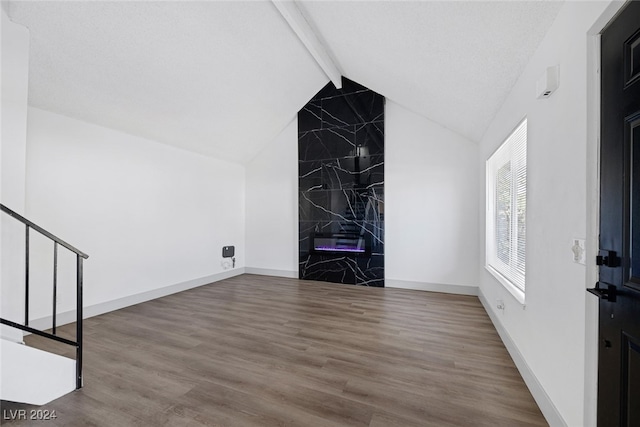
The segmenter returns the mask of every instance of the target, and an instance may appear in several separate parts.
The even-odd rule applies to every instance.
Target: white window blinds
[[[512,133],[488,160],[486,165],[487,179],[486,257],[487,267],[504,278],[524,294],[525,288],[526,230],[526,162],[527,140],[527,120],[525,119]]]

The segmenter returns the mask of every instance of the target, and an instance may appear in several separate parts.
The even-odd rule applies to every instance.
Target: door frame
[[[613,0],[587,32],[587,171],[595,171],[587,174],[587,198],[586,263],[585,288],[592,288],[598,280],[598,267],[594,261],[598,251],[600,178],[600,104],[601,96],[600,73],[600,59],[601,55],[600,34],[605,27],[620,11],[627,2],[618,0]],[[584,385],[584,420],[585,426],[597,426],[598,364],[599,331],[598,327],[599,305],[598,299],[589,297],[585,291],[585,362]]]

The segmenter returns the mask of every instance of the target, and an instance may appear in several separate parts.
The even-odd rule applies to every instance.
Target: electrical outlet
[[[586,254],[585,239],[572,238],[572,244],[571,249],[573,257],[573,262],[584,265],[586,265]]]

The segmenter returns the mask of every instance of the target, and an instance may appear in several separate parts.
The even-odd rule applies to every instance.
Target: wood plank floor
[[[34,425],[82,426],[403,426],[547,426],[545,421],[477,298],[473,297],[395,289],[368,288],[252,275],[244,275],[88,319],[85,324],[85,387],[42,407],[56,412],[58,418],[51,422],[34,421]],[[73,355],[73,351],[30,335],[27,344]],[[73,324],[61,328],[72,337]]]

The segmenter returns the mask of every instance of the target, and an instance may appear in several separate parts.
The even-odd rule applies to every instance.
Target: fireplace
[[[313,233],[310,237],[310,241],[311,245],[310,249],[310,253],[320,254],[335,253],[370,254],[370,245],[368,245],[364,236],[342,233]]]
[[[312,98],[298,114],[298,160],[299,278],[304,279],[367,286],[384,287],[384,97],[351,80],[343,78],[342,89],[337,89],[330,82]]]

